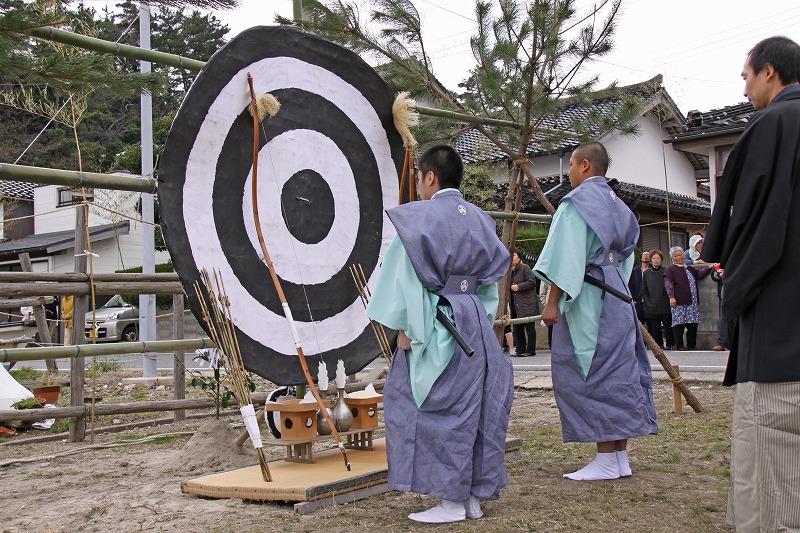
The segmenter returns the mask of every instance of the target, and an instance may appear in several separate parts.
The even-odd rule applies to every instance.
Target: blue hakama
[[[605,442],[658,433],[653,397],[650,366],[633,306],[584,282],[583,275],[587,273],[629,295],[627,282],[632,268],[633,250],[638,239],[639,227],[635,217],[602,178],[596,177],[585,181],[562,200],[554,217],[546,244],[533,272],[547,283],[553,283],[564,291],[559,302],[560,317],[553,330],[552,349],[552,376],[555,396],[560,412],[563,440],[567,442]]]

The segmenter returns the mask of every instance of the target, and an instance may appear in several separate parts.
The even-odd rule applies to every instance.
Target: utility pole
[[[153,179],[153,143],[152,120],[152,95],[148,92],[141,93],[141,176],[148,179]],[[143,192],[141,197],[142,211],[142,273],[154,273],[155,262],[154,233],[154,195]],[[151,294],[139,296],[139,332],[140,340],[145,341],[156,340],[156,315],[155,296]],[[150,50],[150,8],[148,2],[140,2],[140,48]],[[143,377],[155,377],[157,373],[157,356],[154,352],[143,353]],[[140,70],[143,74],[151,72],[151,63],[147,61],[140,61]]]

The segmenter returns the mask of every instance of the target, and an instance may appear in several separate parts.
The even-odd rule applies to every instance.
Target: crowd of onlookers
[[[703,234],[697,233],[690,238],[689,247],[686,251],[679,247],[672,247],[669,251],[670,264],[666,264],[663,252],[658,249],[642,252],[641,265],[635,266],[629,284],[639,320],[644,324],[655,341],[664,349],[685,351],[696,349],[697,329],[700,321],[698,281],[709,275],[718,283],[718,294],[721,303],[724,271],[715,264],[707,264],[699,258],[703,243]],[[729,349],[731,325],[719,319],[717,344],[712,348],[718,352]]]
[[[641,264],[633,268],[629,284],[630,291],[635,303],[637,315],[657,344],[666,350],[676,350],[683,351],[696,349],[698,325],[700,320],[698,281],[710,275],[717,284],[718,297],[721,306],[724,271],[716,264],[707,264],[699,258],[703,243],[703,235],[697,232],[689,239],[689,247],[685,250],[677,246],[670,248],[668,262],[660,249],[646,250],[641,253]],[[550,286],[544,283],[538,284],[528,265],[521,261],[522,252],[514,248],[512,255],[512,273],[509,304],[510,316],[514,318],[538,315],[544,305]],[[535,323],[507,326],[503,345],[512,355],[521,356],[535,355],[536,336]],[[718,325],[718,339],[713,351],[729,350],[733,324],[720,319]],[[548,346],[552,335],[552,326],[548,326]]]

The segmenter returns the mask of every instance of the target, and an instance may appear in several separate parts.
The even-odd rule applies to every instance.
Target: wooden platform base
[[[295,502],[294,509],[302,515],[324,507],[351,502],[388,491],[385,438],[372,440],[373,451],[350,449],[347,453],[351,463],[351,471],[346,470],[340,452],[335,448],[322,451],[314,455],[315,464],[298,463],[281,460],[269,462],[273,482],[263,482],[258,465],[221,473],[205,475],[182,482],[181,487],[184,493],[213,498],[236,498],[259,501]],[[521,453],[522,440],[518,438],[508,438],[505,443],[506,460]]]
[[[182,482],[182,492],[200,496],[218,498],[239,498],[249,500],[268,501],[304,502],[317,500],[387,482],[387,463],[384,439],[374,439],[372,443],[374,451],[348,450],[347,454],[351,464],[351,470],[347,471],[338,448],[325,450],[314,454],[314,464],[291,462],[280,460],[269,462],[273,482],[264,482],[258,465],[221,473],[207,475]]]

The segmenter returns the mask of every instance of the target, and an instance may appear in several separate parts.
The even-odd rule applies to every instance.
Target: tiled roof
[[[751,103],[746,102],[702,113],[698,111],[689,111],[687,119],[688,121],[683,132],[679,133],[673,137],[673,142],[710,136],[716,136],[743,131],[756,111]]]
[[[0,180],[0,194],[2,197],[28,200],[33,200],[34,196],[34,190],[36,184],[24,182]]]
[[[633,209],[638,206],[647,206],[657,208],[665,207],[666,194],[664,190],[619,181],[613,178],[606,178],[617,194],[627,205]],[[673,193],[669,193],[670,209],[701,216],[710,216],[711,204],[703,199]],[[554,205],[558,204],[565,195],[569,193],[572,189],[567,176],[562,179],[557,176],[537,178],[537,181],[547,197]],[[539,201],[530,190],[530,188],[526,186],[522,200],[521,211],[538,211],[542,208]],[[508,189],[508,184],[503,184],[498,187],[503,198]]]
[[[544,129],[573,132],[576,124],[597,122],[599,118],[609,115],[620,102],[620,97],[603,95],[593,100],[588,106],[568,99],[550,116],[544,118],[538,126]],[[465,163],[490,162],[506,159],[507,155],[496,147],[490,140],[473,127],[456,136],[453,146],[458,151]],[[535,157],[556,153],[560,151],[570,152],[580,144],[578,136],[554,139],[546,131],[535,133],[529,145],[528,156]],[[647,100],[661,93],[673,108],[678,109],[661,87],[661,75],[642,83],[619,88],[622,93],[639,96]]]

